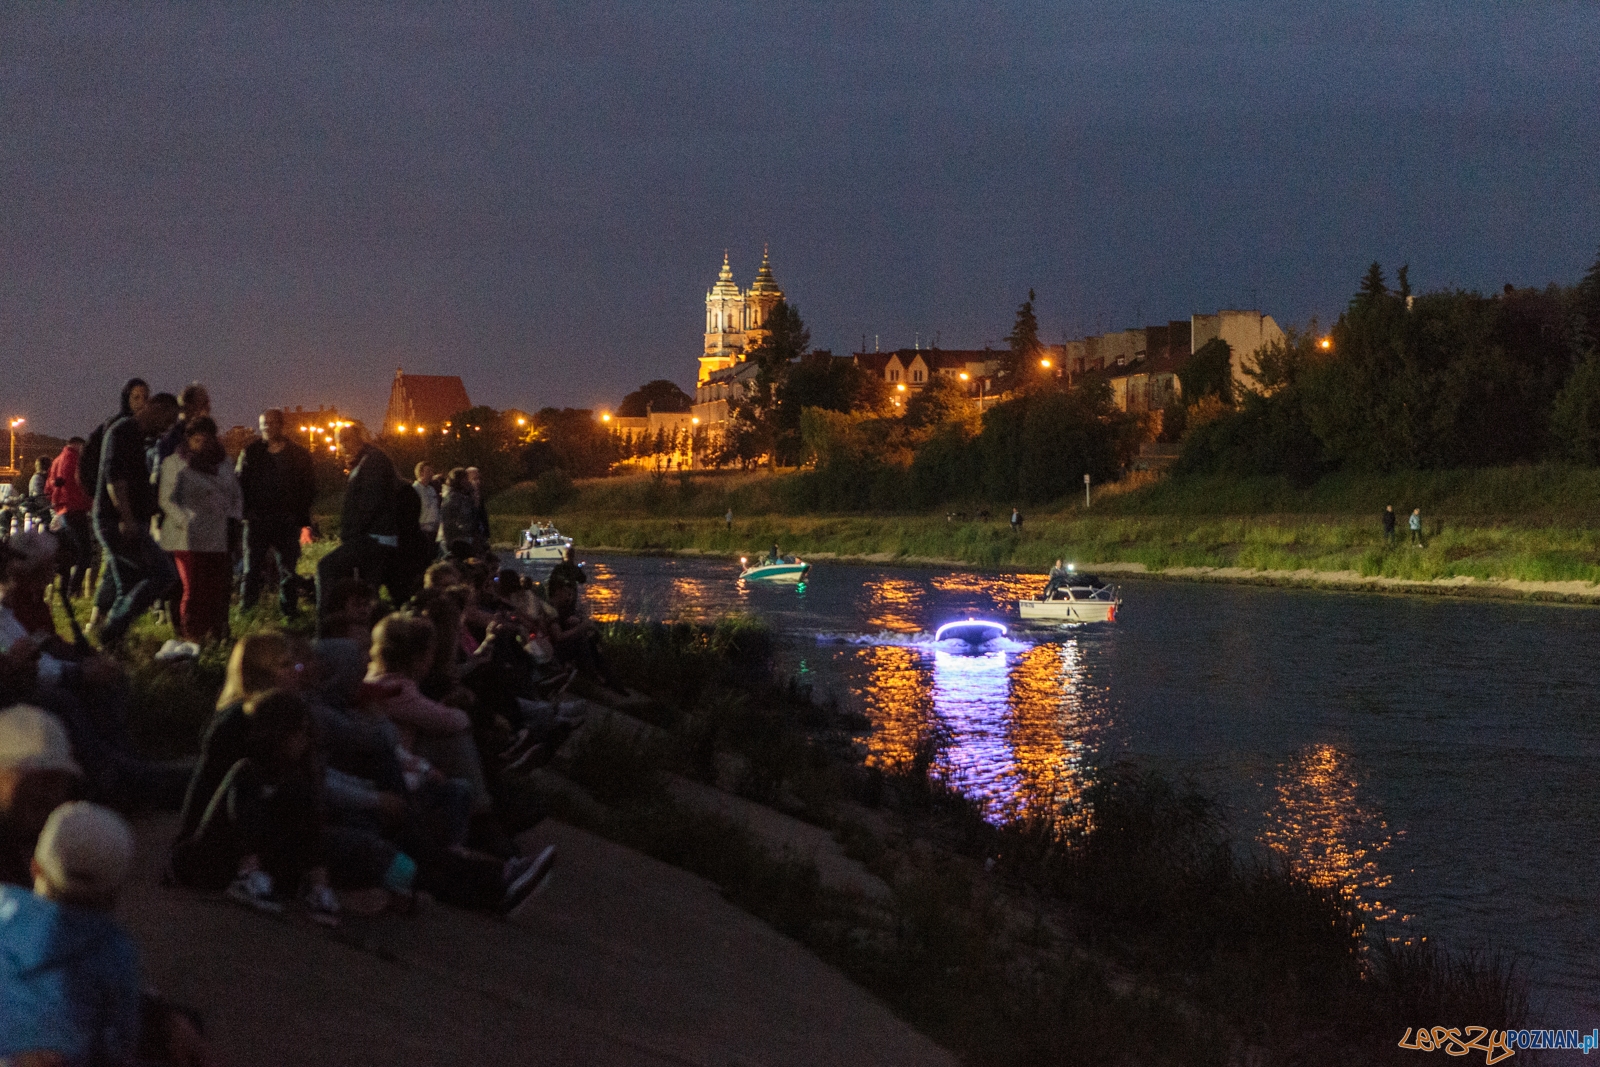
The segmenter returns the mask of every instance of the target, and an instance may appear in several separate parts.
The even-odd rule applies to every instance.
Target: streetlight
[[[1052,364],[1050,359],[1045,358],[1040,360],[1040,365],[1042,368],[1047,370],[1051,368]]]
[[[26,422],[25,418],[21,417],[16,417],[8,421],[10,435],[10,458],[9,469],[13,471],[17,471],[16,458],[16,428]]]
[[[1332,342],[1331,337],[1323,337],[1319,343],[1320,348],[1325,351],[1331,350],[1332,346]]]

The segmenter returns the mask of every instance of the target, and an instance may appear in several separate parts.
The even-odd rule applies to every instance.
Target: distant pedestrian
[[[115,600],[103,620],[100,635],[102,645],[117,645],[135,620],[171,588],[177,577],[173,562],[150,535],[150,522],[158,511],[156,489],[152,482],[145,449],[146,439],[164,434],[177,418],[177,401],[171,394],[159,393],[149,399],[136,414],[118,419],[104,435],[96,494],[91,516],[115,587]]]
[[[1023,517],[1018,509],[1014,506],[1010,519],[1010,524],[1014,533],[1020,533],[1023,523]]]
[[[244,512],[245,571],[242,607],[254,608],[260,601],[270,556],[274,561],[278,577],[280,609],[286,618],[297,614],[300,584],[296,570],[300,555],[301,531],[308,527],[315,491],[312,461],[309,451],[286,435],[283,411],[273,408],[259,415],[260,438],[250,443],[239,455],[237,471]]]
[[[477,554],[479,547],[476,498],[473,494],[466,469],[458,467],[451,470],[447,477],[440,507],[441,524],[437,536],[446,553],[462,553],[467,558]]]
[[[1411,535],[1412,544],[1417,547],[1424,547],[1422,535],[1422,521],[1420,515],[1420,508],[1414,508],[1410,516],[1408,525]]]
[[[1396,516],[1392,504],[1386,506],[1382,519],[1382,526],[1386,544],[1392,547],[1396,534]]]
[[[467,480],[472,492],[475,508],[474,514],[475,536],[475,545],[480,549],[480,554],[488,552],[491,546],[491,534],[487,504],[487,490],[483,483],[480,468],[473,466],[466,469]]]
[[[160,528],[160,546],[171,554],[183,586],[175,630],[185,639],[196,642],[228,639],[231,578],[229,524],[243,518],[242,496],[237,478],[218,437],[215,423],[208,415],[191,418],[177,450],[160,464],[157,500],[164,516]]]
[[[725,522],[727,530],[731,532],[733,525],[733,512],[731,508],[727,510],[725,517]]]

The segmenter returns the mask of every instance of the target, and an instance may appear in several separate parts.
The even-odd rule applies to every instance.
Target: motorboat
[[[944,623],[936,631],[934,637],[935,643],[950,640],[961,641],[973,646],[981,646],[1005,636],[1008,631],[1004,624],[989,620],[973,618]]]
[[[573,538],[564,536],[550,523],[536,522],[523,532],[521,542],[514,554],[516,559],[531,561],[557,561],[565,557],[566,550],[573,545]]]
[[[1064,573],[1053,574],[1040,599],[1023,599],[1018,601],[1019,617],[1026,621],[1064,623],[1115,622],[1117,607],[1122,603],[1119,588],[1094,575],[1077,572],[1071,564]]]
[[[746,557],[741,557],[740,561],[742,569],[738,577],[740,581],[759,581],[777,584],[798,584],[804,581],[810,569],[811,565],[795,556],[767,556],[751,564]]]

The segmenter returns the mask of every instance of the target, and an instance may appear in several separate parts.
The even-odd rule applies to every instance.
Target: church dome
[[[764,245],[762,262],[756,278],[749,291],[752,294],[768,294],[782,298],[782,292],[775,281],[771,270],[769,256],[767,250]]]
[[[716,283],[708,295],[715,297],[740,298],[742,294],[734,279],[727,253],[725,252],[724,261]]]

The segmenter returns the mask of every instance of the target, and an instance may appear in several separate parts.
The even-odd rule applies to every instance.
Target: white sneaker
[[[283,905],[273,898],[274,885],[271,876],[264,871],[256,870],[238,875],[228,887],[225,894],[230,899],[262,911],[277,914],[283,912]]]

